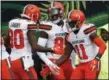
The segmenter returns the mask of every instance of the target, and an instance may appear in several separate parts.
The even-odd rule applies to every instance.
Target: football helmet
[[[58,2],[52,2],[48,7],[48,13],[49,19],[54,23],[58,23],[61,19],[62,21],[62,19],[64,15],[64,7],[62,3]]]
[[[32,21],[36,21],[34,22],[38,21],[38,20],[40,16],[40,11],[39,7],[36,7],[38,6],[31,4],[29,4],[25,6],[21,15],[21,17],[25,17],[32,20]]]
[[[76,28],[74,27],[78,28],[81,27],[85,20],[85,14],[80,10],[73,10],[71,11],[70,11],[67,17],[69,25],[71,26],[69,27]]]

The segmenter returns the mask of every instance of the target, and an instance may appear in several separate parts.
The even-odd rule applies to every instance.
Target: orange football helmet
[[[23,14],[22,12],[21,17],[25,17],[31,19],[31,20],[36,22],[36,20],[37,22],[40,16],[40,11],[39,7],[36,7],[38,6],[31,4],[29,4],[25,6],[23,10]]]
[[[58,2],[52,2],[48,7],[48,14],[50,19],[51,17],[51,20],[55,22],[56,23],[58,23],[61,19],[62,21],[62,19],[64,15],[64,7],[62,3]]]
[[[52,2],[48,8],[48,12],[50,12],[51,9],[56,8],[54,9],[59,9],[59,12],[57,14],[62,14],[63,16],[64,12],[64,7],[62,3],[58,2]],[[55,14],[57,13],[53,13]]]
[[[69,12],[67,19],[68,19],[68,22],[75,22],[77,24],[77,27],[81,27],[85,20],[85,14],[81,10],[73,10]],[[77,23],[76,22],[77,22]]]

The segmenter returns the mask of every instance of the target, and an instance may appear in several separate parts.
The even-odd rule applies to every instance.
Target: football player
[[[40,36],[38,40],[38,44],[44,47],[46,46],[50,48],[52,48],[54,46],[60,48],[60,52],[61,51],[64,53],[64,49],[66,45],[65,44],[65,39],[66,33],[65,29],[66,25],[65,21],[63,21],[64,11],[64,7],[62,3],[58,2],[52,2],[48,8],[48,12],[49,20],[45,21],[42,21],[40,25],[41,26],[45,26],[49,28],[45,29],[47,30],[41,29],[40,34]],[[47,68],[42,71],[41,72],[42,76],[46,76],[47,75],[46,73],[51,71],[53,74],[52,80],[59,79],[59,80],[62,79],[69,79],[73,69],[72,67],[71,60],[70,58],[63,63],[60,67],[60,68],[57,66],[61,65],[57,63],[57,61],[63,54],[59,53],[61,54],[54,54],[50,52],[48,52],[46,56],[46,54],[39,54],[42,52],[37,52],[37,53],[39,56],[45,63],[48,68],[48,72],[47,70],[46,72]],[[68,56],[64,56],[64,57],[68,57],[69,55]]]
[[[84,23],[85,19],[85,14],[80,10],[73,10],[69,12],[68,17],[68,21],[67,19],[68,23],[69,35],[67,37],[67,41],[71,43],[75,50],[80,60],[80,63],[79,64],[72,74],[71,79],[97,79],[101,68],[100,65],[100,60],[103,54],[106,49],[106,46],[102,39],[98,37],[98,35],[96,33],[96,29],[95,25],[90,23],[88,24],[86,24]]]
[[[0,53],[1,57],[0,55],[1,68],[1,79],[4,79],[2,80],[7,79],[14,79],[14,75],[11,68],[11,63],[9,55],[7,51],[6,50],[5,44],[6,44],[5,40],[3,39],[6,39],[5,35],[2,34],[2,38],[0,34],[0,50],[1,52]]]
[[[21,15],[21,18],[11,19],[13,20],[9,21],[9,35],[10,41],[9,41],[11,49],[12,49],[11,54],[12,67],[13,71],[15,74],[15,78],[18,79],[38,79],[35,71],[33,66],[34,64],[32,58],[32,52],[36,51],[49,52],[47,51],[53,52],[57,50],[56,48],[45,48],[40,46],[36,44],[36,30],[38,22],[40,15],[40,10],[37,6],[32,4],[29,4],[25,6]]]

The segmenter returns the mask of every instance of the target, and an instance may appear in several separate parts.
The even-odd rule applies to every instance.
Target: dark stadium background
[[[40,4],[43,3],[48,4],[48,2],[46,1],[2,1],[1,4],[1,21],[3,22],[7,22],[11,19],[19,16],[22,11],[21,12],[22,8],[21,10],[17,10],[9,8],[5,9],[7,8],[4,8],[4,4],[11,4],[9,3],[14,4],[18,4],[22,6],[24,6],[28,4],[35,4],[40,7],[42,7],[44,6]],[[84,11],[87,17],[97,14],[104,12],[109,11],[109,1],[86,1],[86,10],[84,10],[82,5],[80,5],[82,11],[83,10]]]

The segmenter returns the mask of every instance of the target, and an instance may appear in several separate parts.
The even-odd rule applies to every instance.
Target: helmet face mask
[[[49,14],[53,15],[60,14],[61,14],[60,11],[61,13],[61,9],[59,8],[52,8],[49,10]]]
[[[57,24],[58,23],[63,19],[64,7],[60,2],[52,2],[48,8],[49,21],[50,19],[52,22]]]
[[[51,8],[50,12],[49,13],[49,19],[54,23],[58,23],[61,19],[62,21],[62,15],[61,17],[60,9],[58,8]]]
[[[52,22],[57,24],[58,23],[62,20],[61,9],[59,8],[51,8],[49,11],[49,18]]]
[[[75,21],[77,20],[73,21],[69,21],[68,23],[71,28],[76,28],[78,25],[79,21]]]
[[[49,16],[51,21],[53,21],[57,20],[59,16],[57,15],[51,15]]]

